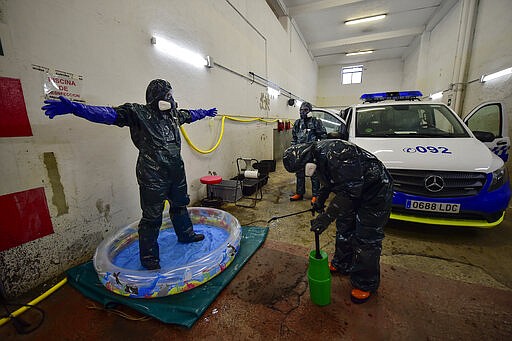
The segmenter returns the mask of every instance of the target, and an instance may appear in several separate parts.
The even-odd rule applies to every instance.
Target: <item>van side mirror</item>
[[[495,136],[494,134],[490,132],[480,131],[473,131],[473,133],[477,139],[481,141],[482,142],[490,142],[494,141],[496,137]]]
[[[340,135],[340,137],[339,138],[343,140],[348,141],[348,132],[346,124],[343,123],[342,122],[338,131]]]

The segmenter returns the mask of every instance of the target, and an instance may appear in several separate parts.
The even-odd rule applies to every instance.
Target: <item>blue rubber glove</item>
[[[201,109],[189,110],[189,111],[191,115],[191,122],[194,122],[198,120],[202,119],[207,116],[211,117],[215,117],[217,113],[217,109],[215,108],[211,108],[211,109],[204,110],[206,109]]]
[[[86,105],[71,101],[63,96],[59,96],[59,100],[44,100],[45,105],[40,109],[44,110],[46,115],[51,119],[58,115],[62,115],[71,113],[95,123],[113,124],[117,116],[117,112],[112,107],[94,106]]]

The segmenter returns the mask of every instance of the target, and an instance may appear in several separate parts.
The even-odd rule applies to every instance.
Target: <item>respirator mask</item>
[[[177,109],[178,105],[174,100],[173,95],[173,91],[171,88],[168,93],[165,95],[163,99],[158,101],[158,107],[160,111],[168,111],[173,109]]]
[[[172,109],[177,109],[178,105],[177,106],[177,102],[170,102],[162,100],[158,101],[158,107],[160,111],[168,111]]]
[[[300,112],[300,117],[303,119],[307,119],[305,118],[311,117],[311,111],[308,109],[301,109]]]

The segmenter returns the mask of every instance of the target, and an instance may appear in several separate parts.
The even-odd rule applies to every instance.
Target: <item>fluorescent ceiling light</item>
[[[345,24],[347,25],[351,25],[368,22],[385,19],[384,18],[386,17],[386,14],[381,14],[383,15],[379,15],[367,17],[351,20],[346,21]]]
[[[302,106],[303,101],[297,99],[296,102],[296,107],[299,107],[300,109],[301,104]]]
[[[437,100],[442,98],[443,96],[443,92],[441,91],[430,95],[430,98],[433,100]]]
[[[352,56],[366,54],[370,54],[374,52],[374,50],[365,50],[367,51],[362,51],[346,53],[346,56]]]
[[[487,75],[484,75],[482,76],[480,81],[483,82],[484,82],[495,79],[499,77],[507,75],[512,74],[512,67]]]
[[[158,50],[168,55],[180,60],[188,63],[197,67],[203,67],[208,65],[206,58],[195,52],[189,50],[185,48],[181,47],[174,43],[170,41],[160,37],[152,37],[151,42]]]

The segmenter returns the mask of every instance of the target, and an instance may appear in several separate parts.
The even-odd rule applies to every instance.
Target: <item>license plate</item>
[[[454,214],[459,213],[460,208],[460,204],[451,203],[447,203],[431,202],[411,200],[407,200],[405,207],[407,209],[424,211],[433,212],[452,213]]]

